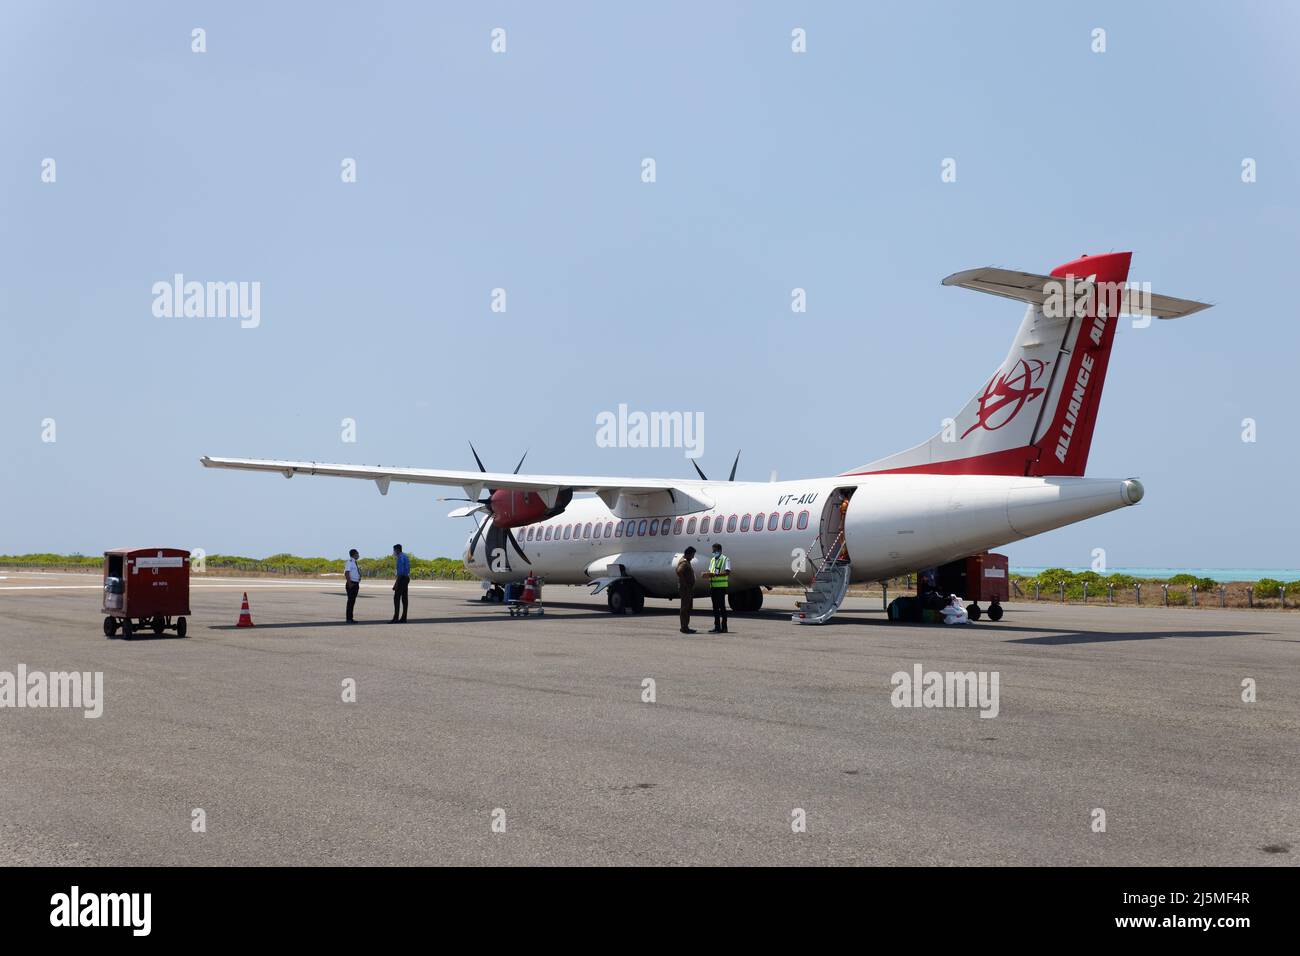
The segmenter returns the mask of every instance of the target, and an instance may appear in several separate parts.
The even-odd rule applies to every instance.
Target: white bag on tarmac
[[[941,610],[944,619],[944,623],[949,625],[964,624],[970,624],[969,616],[966,610],[955,595],[950,595],[950,603]]]

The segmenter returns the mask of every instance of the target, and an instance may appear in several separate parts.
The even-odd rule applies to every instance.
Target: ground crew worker
[[[345,587],[347,596],[346,623],[355,623],[354,616],[354,606],[359,592],[360,574],[357,562],[360,553],[355,549],[350,549],[349,557],[345,563]]]
[[[410,560],[408,555],[404,553],[400,544],[394,544],[393,550],[395,557],[396,575],[393,587],[394,613],[390,623],[406,622],[409,603],[408,591],[410,579]]]
[[[714,619],[714,626],[708,633],[727,633],[727,597],[731,567],[729,558],[724,554],[720,543],[714,543],[706,577],[709,579]]]
[[[693,601],[695,582],[695,576],[692,562],[696,552],[695,547],[687,547],[684,553],[677,561],[674,568],[678,579],[680,608],[680,633],[693,634],[697,632],[690,627],[690,619],[693,608]]]

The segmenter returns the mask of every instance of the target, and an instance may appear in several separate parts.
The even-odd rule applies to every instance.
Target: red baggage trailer
[[[124,638],[130,639],[137,628],[151,627],[154,634],[161,635],[166,629],[174,629],[178,637],[186,636],[186,615],[190,614],[189,597],[190,553],[186,550],[166,548],[123,548],[104,552],[103,630],[106,637],[113,638],[120,627]]]
[[[985,552],[961,559],[935,569],[935,585],[938,592],[945,595],[955,594],[972,602],[967,609],[972,620],[979,620],[984,612],[979,606],[980,601],[988,602],[987,613],[990,619],[996,622],[1004,615],[1001,602],[1009,600],[1009,563],[1006,555]],[[918,592],[921,587],[921,576],[918,576]]]

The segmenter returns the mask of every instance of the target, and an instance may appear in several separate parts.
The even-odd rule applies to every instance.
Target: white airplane
[[[808,590],[796,622],[821,623],[834,614],[851,582],[878,581],[951,562],[1139,502],[1145,493],[1138,479],[1083,478],[1117,322],[1124,313],[1176,318],[1207,308],[1207,304],[1125,291],[1131,252],[1082,257],[1042,275],[987,268],[953,274],[943,283],[1027,302],[1028,306],[1009,353],[985,385],[934,437],[914,447],[835,476],[787,481],[755,482],[517,474],[488,472],[477,458],[479,472],[203,457],[203,466],[374,480],[383,495],[393,481],[464,488],[468,504],[450,516],[484,515],[467,541],[463,561],[472,574],[499,587],[532,571],[548,583],[593,585],[606,591],[612,612],[640,611],[646,597],[675,597],[674,560],[690,545],[704,562],[714,542],[721,542],[733,565],[729,602],[738,613],[761,608],[764,588],[797,583]]]

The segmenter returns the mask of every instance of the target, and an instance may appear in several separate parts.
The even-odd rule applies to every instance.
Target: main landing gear
[[[731,609],[734,613],[752,613],[760,610],[763,603],[763,594],[761,588],[756,587],[745,589],[729,591],[728,602]]]
[[[634,581],[616,581],[607,588],[607,594],[608,606],[611,613],[619,615],[627,613],[638,614],[644,608],[645,596],[644,589]]]
[[[990,620],[994,622],[1000,621],[1003,616],[1003,608],[997,600],[993,600],[990,604],[987,610],[987,614]],[[985,612],[979,607],[978,603],[970,603],[966,609],[969,617],[971,621],[978,621]]]

